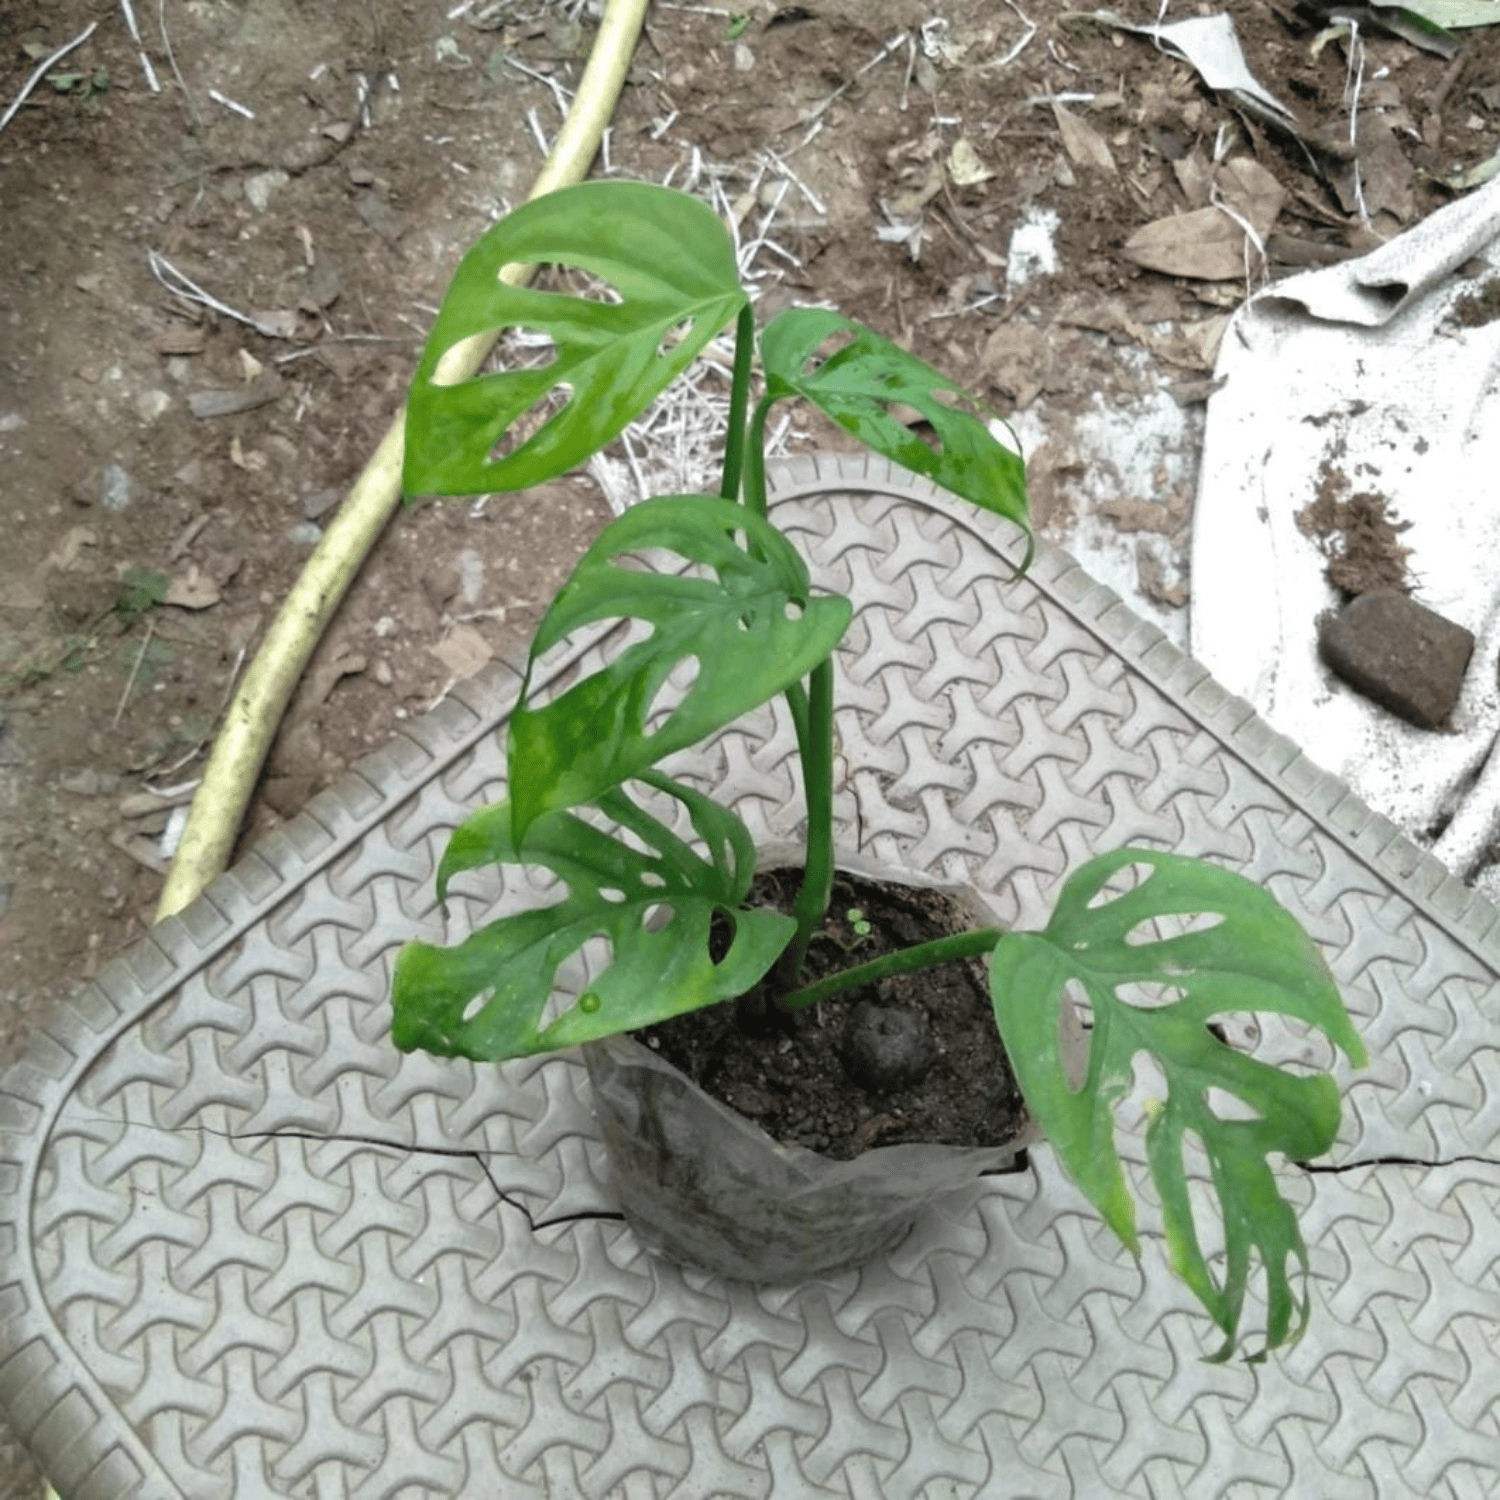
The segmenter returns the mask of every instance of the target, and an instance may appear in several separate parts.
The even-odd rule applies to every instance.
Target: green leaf
[[[596,539],[550,607],[532,644],[532,661],[583,625],[624,617],[649,623],[652,635],[625,648],[604,667],[540,709],[528,705],[529,678],[511,722],[509,758],[515,837],[545,811],[588,802],[676,750],[692,745],[800,679],[831,652],[849,624],[849,601],[837,596],[812,597],[806,565],[791,544],[768,522],[730,501],[704,495],[654,498],[626,511]],[[619,557],[646,548],[663,548],[714,571],[713,579],[621,567]],[[696,657],[699,672],[676,706],[648,732],[655,699],[673,669]]]
[[[739,911],[755,869],[752,840],[736,816],[701,794],[653,772],[641,779],[682,802],[709,852],[707,860],[618,789],[599,799],[598,807],[644,846],[644,853],[569,811],[546,814],[531,829],[523,855],[511,840],[509,807],[501,803],[470,818],[455,832],[438,873],[439,898],[457,873],[491,863],[542,865],[565,881],[568,894],[553,906],[501,917],[451,949],[411,942],[399,954],[395,972],[393,1038],[398,1048],[489,1061],[528,1055],[634,1029],[738,995],[753,986],[773,964],[796,927],[791,918],[773,911]],[[578,999],[550,1024],[542,1024],[561,964],[597,935],[609,939],[613,960]],[[719,912],[731,914],[733,937],[727,952],[715,963],[708,948],[712,918]]]
[[[1271,1011],[1317,1027],[1358,1067],[1366,1057],[1319,950],[1297,922],[1262,888],[1238,874],[1181,856],[1128,848],[1090,861],[1067,880],[1045,932],[1009,935],[995,948],[990,975],[996,1018],[1025,1098],[1069,1173],[1131,1250],[1138,1250],[1134,1210],[1115,1145],[1114,1107],[1129,1093],[1136,1054],[1150,1053],[1166,1075],[1167,1098],[1149,1105],[1145,1142],[1150,1173],[1160,1196],[1171,1265],[1199,1297],[1226,1337],[1219,1360],[1233,1350],[1254,1250],[1266,1269],[1268,1296],[1267,1349],[1300,1337],[1309,1307],[1291,1291],[1289,1261],[1307,1270],[1307,1253],[1291,1207],[1282,1197],[1267,1158],[1273,1152],[1299,1162],[1324,1153],[1335,1140],[1341,1112],[1337,1086],[1328,1075],[1298,1076],[1240,1053],[1209,1031],[1213,1018],[1232,1012]],[[1194,1226],[1182,1148],[1189,1133],[1203,1146],[1225,1225],[1223,1284],[1216,1283]],[[1059,1029],[1070,983],[1081,987],[1094,1013],[1086,1080],[1071,1089],[1060,1060]],[[1210,1088],[1236,1098],[1254,1118],[1220,1118],[1209,1098]],[[1146,867],[1145,879],[1123,894],[1105,889],[1113,876],[1132,865]]]
[[[122,576],[115,607],[126,616],[142,615],[164,600],[170,586],[170,579],[165,573],[141,566],[132,566]]]
[[[447,292],[409,396],[403,482],[407,493],[462,494],[523,489],[571,469],[606,445],[665,389],[745,304],[731,240],[711,210],[691,197],[649,184],[610,181],[579,184],[531,201],[492,227],[464,258]],[[440,358],[453,345],[471,336],[515,327],[549,335],[557,354],[544,368],[484,373],[455,384],[439,385],[432,380]],[[510,286],[498,279],[504,265],[542,263],[578,268],[604,280],[622,300],[616,302]],[[562,387],[572,395],[561,409],[497,463],[489,460],[497,441]]]
[[[769,397],[800,395],[877,452],[987,510],[1013,521],[1028,537],[1028,566],[1032,536],[1022,458],[991,435],[984,418],[992,416],[970,393],[911,354],[859,324],[836,313],[814,309],[789,309],[772,321],[762,335],[761,350]],[[931,423],[940,445],[936,451],[889,412],[892,402],[912,407]],[[831,339],[845,336],[848,342],[820,361],[819,349]],[[944,392],[965,405],[949,405],[937,396]]]

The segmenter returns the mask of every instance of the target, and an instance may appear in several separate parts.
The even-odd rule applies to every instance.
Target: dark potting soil
[[[988,1147],[1012,1141],[1025,1117],[1021,1097],[995,1027],[984,964],[967,959],[842,993],[811,1010],[789,1015],[761,1006],[769,990],[645,1028],[636,1037],[665,1057],[714,1097],[755,1121],[775,1139],[846,1161],[873,1147],[913,1141]],[[811,942],[802,984],[971,924],[964,913],[942,892],[874,883],[840,874],[823,928]],[[749,904],[790,908],[801,872],[784,870],[757,874]],[[768,1026],[752,1018],[758,1008],[771,1017]]]

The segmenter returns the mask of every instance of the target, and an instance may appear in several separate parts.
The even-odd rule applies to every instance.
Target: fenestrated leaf
[[[854,321],[827,310],[797,308],[783,312],[765,328],[760,345],[769,396],[801,395],[871,448],[962,497],[1017,524],[1027,535],[1029,564],[1032,537],[1022,458],[992,435],[980,413],[983,409],[970,393],[911,354]],[[936,451],[889,412],[892,402],[912,407],[931,423],[940,445]],[[848,334],[849,342],[819,363],[816,355],[826,340]],[[937,396],[945,392],[965,405],[948,405]]]
[[[796,682],[832,651],[850,621],[850,603],[839,596],[813,597],[806,565],[791,544],[768,522],[730,501],[703,495],[652,498],[626,511],[596,539],[552,604],[532,643],[532,660],[584,625],[611,618],[634,618],[651,624],[652,634],[621,651],[608,664],[541,708],[530,707],[526,689],[511,721],[509,752],[512,806],[518,840],[531,820],[552,809],[586,803],[672,752],[695,743]],[[619,557],[646,548],[663,548],[714,571],[713,579],[622,567]],[[647,733],[654,701],[672,669],[695,657],[699,672],[677,705]]]
[[[1135,1214],[1115,1145],[1114,1109],[1131,1088],[1133,1061],[1140,1051],[1154,1056],[1166,1077],[1167,1098],[1149,1105],[1146,1144],[1149,1170],[1160,1195],[1170,1260],[1227,1337],[1217,1358],[1227,1357],[1234,1345],[1254,1251],[1266,1269],[1268,1295],[1267,1349],[1298,1337],[1306,1323],[1308,1304],[1291,1290],[1289,1262],[1307,1268],[1306,1249],[1291,1208],[1278,1189],[1268,1158],[1274,1152],[1297,1162],[1318,1156],[1333,1144],[1341,1115],[1338,1088],[1328,1075],[1297,1076],[1234,1050],[1207,1029],[1216,1015],[1257,1011],[1278,1013],[1318,1028],[1358,1067],[1366,1056],[1318,949],[1294,918],[1261,887],[1235,873],[1181,856],[1128,848],[1090,861],[1067,881],[1045,932],[1008,935],[993,952],[991,982],[996,1018],[1025,1098],[1069,1173],[1131,1250],[1137,1249]],[[1224,1221],[1225,1259],[1222,1284],[1216,1283],[1194,1227],[1184,1160],[1184,1136],[1190,1133],[1202,1144]],[[1059,1060],[1059,1019],[1070,980],[1082,986],[1094,1011],[1086,1081],[1070,1090]],[[1221,1119],[1211,1106],[1208,1090],[1222,1090],[1248,1106],[1254,1118]],[[1104,889],[1116,873],[1133,864],[1149,867],[1139,885],[1118,895]],[[1128,985],[1163,986],[1161,1005],[1138,1005],[1118,991]],[[1181,930],[1191,917],[1217,919]]]
[[[571,186],[529,202],[493,226],[465,257],[446,294],[409,395],[403,482],[407,493],[463,494],[522,489],[579,465],[611,440],[674,380],[744,304],[731,239],[710,209],[691,197],[649,184],[606,180]],[[547,334],[556,346],[556,358],[540,369],[484,373],[450,386],[432,382],[438,361],[451,346],[471,336],[513,327]],[[510,286],[498,279],[503,266],[548,263],[578,268],[602,279],[620,296],[618,302]],[[561,386],[571,390],[571,399],[530,437],[495,463],[488,456],[506,431]],[[682,336],[668,348],[663,343],[675,330]]]
[[[398,956],[393,991],[393,1039],[398,1048],[489,1061],[553,1050],[637,1028],[743,993],[762,977],[784,948],[796,925],[791,918],[769,910],[738,911],[754,872],[754,849],[748,832],[734,814],[697,792],[653,772],[641,779],[681,801],[710,852],[707,860],[619,789],[599,798],[599,809],[645,844],[644,853],[569,811],[548,813],[531,827],[523,855],[511,840],[509,807],[504,803],[482,810],[456,830],[439,870],[439,898],[457,873],[491,863],[542,865],[565,881],[567,894],[551,907],[500,917],[453,948],[409,943]],[[570,1007],[548,1024],[542,1025],[561,964],[599,934],[611,942],[612,960]],[[733,937],[728,951],[715,963],[708,947],[714,913],[732,913]]]

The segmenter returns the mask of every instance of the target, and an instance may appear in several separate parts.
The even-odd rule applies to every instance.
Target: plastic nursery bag
[[[753,1282],[793,1281],[867,1260],[900,1242],[924,1207],[1006,1164],[1037,1134],[1030,1122],[1011,1144],[988,1149],[916,1144],[877,1147],[848,1162],[829,1159],[807,1149],[780,1145],[756,1125],[706,1094],[673,1066],[629,1037],[615,1037],[583,1047],[600,1122],[626,1219],[648,1248],[673,1261]]]

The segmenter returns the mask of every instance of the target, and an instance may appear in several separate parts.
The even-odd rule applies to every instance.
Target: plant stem
[[[768,395],[762,397],[756,406],[752,416],[744,456],[744,504],[764,520],[767,516],[768,505],[765,474],[764,443],[766,421],[774,398]]]
[[[992,951],[1005,934],[1001,928],[971,930],[922,943],[834,974],[777,1000],[779,1009],[790,1011],[808,1008],[840,992],[894,976],[953,961],[980,956]]]
[[[738,500],[746,445],[745,422],[754,352],[754,315],[752,307],[748,302],[738,315],[735,340],[735,352],[727,436],[720,490],[721,497],[730,500]]]
[[[805,716],[797,716],[795,703],[792,708],[797,722],[800,755],[803,767],[807,825],[803,880],[791,911],[798,924],[793,938],[780,959],[778,972],[786,984],[796,982],[812,935],[823,919],[831,896],[833,879],[833,666],[831,658],[820,663],[811,673]]]

